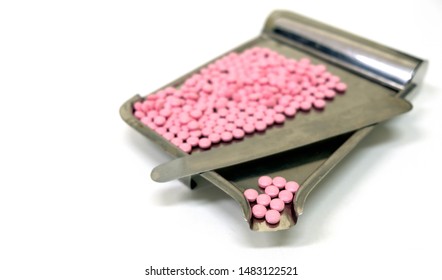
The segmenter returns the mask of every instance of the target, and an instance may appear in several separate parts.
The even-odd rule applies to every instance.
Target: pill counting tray
[[[380,122],[411,109],[405,98],[418,91],[427,67],[427,62],[296,14],[284,11],[276,11],[269,16],[262,32],[258,37],[230,51],[239,52],[257,46],[271,49],[287,57],[297,59],[308,56],[314,64],[324,64],[330,72],[340,77],[348,86],[347,92],[329,103],[324,111],[316,111],[298,114],[294,119],[286,121],[283,125],[270,128],[262,134],[255,134],[235,143],[221,144],[214,146],[208,151],[194,151],[189,155],[140,122],[133,114],[133,103],[144,99],[140,95],[135,96],[122,105],[120,113],[124,121],[151,140],[182,164],[165,163],[165,171],[169,167],[173,174],[170,178],[163,180],[153,172],[152,177],[158,181],[165,181],[178,178],[191,188],[209,183],[221,189],[238,202],[251,229],[258,231],[273,231],[286,229],[296,224],[298,218],[302,213],[306,199],[315,186]],[[250,205],[243,195],[243,191],[248,188],[257,188],[258,178],[263,175],[280,176],[298,181],[301,185],[292,204],[287,204],[278,224],[270,225],[263,220],[252,218]],[[306,126],[312,119],[314,126],[300,143],[296,136],[296,130]],[[165,86],[179,87],[186,79],[206,66],[209,62]],[[261,144],[279,143],[275,151]],[[247,146],[252,148],[252,153],[245,153],[240,150]],[[222,154],[235,156],[223,158]],[[286,131],[288,137],[281,137]]]

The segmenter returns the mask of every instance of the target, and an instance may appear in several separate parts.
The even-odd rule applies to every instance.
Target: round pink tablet
[[[211,133],[208,137],[211,142],[215,144],[220,142],[221,140],[221,136],[217,133]]]
[[[340,82],[336,84],[335,88],[338,92],[342,93],[346,91],[347,89],[347,85],[344,83]]]
[[[159,126],[161,126],[165,124],[166,120],[163,116],[156,116],[154,119],[154,123]]]
[[[254,132],[255,130],[255,126],[253,124],[247,123],[242,126],[244,127],[242,127],[246,134],[247,133],[249,134]]]
[[[179,143],[179,148],[185,152],[188,153],[190,153],[192,149],[192,146],[190,144],[186,143],[181,143],[180,145]]]
[[[244,191],[244,195],[249,202],[254,202],[258,196],[258,192],[254,189],[247,189]]]
[[[300,103],[300,108],[305,111],[309,111],[310,110],[312,106],[311,102],[305,101],[304,101]]]
[[[281,214],[276,210],[275,210],[271,209],[273,210],[268,210],[265,214],[265,219],[267,223],[271,224],[275,224],[279,223],[281,216]]]
[[[170,142],[177,146],[178,146],[183,143],[182,139],[178,138],[174,138],[170,140]]]
[[[221,137],[222,141],[227,142],[228,142],[232,141],[233,137],[232,133],[227,131],[224,131],[221,135]]]
[[[272,184],[280,189],[283,189],[284,188],[286,183],[286,179],[280,176],[277,176],[273,178],[272,183]]]
[[[271,197],[269,195],[265,194],[259,194],[256,200],[257,203],[264,206],[268,206],[271,200]]]
[[[203,149],[207,149],[210,148],[211,144],[211,141],[207,138],[201,138],[199,141],[198,146]]]
[[[324,91],[324,94],[325,98],[329,99],[333,99],[335,97],[336,93],[334,90],[333,90],[328,89]]]
[[[189,138],[189,133],[187,131],[183,131],[183,130],[177,133],[177,138],[183,139],[184,140],[188,138]]]
[[[266,216],[267,210],[268,209],[264,206],[259,204],[252,206],[252,213],[254,217],[260,219]]]
[[[281,114],[278,113],[274,115],[274,119],[275,123],[280,124],[284,123],[285,119],[286,119],[284,115],[282,114]]]
[[[259,176],[258,182],[258,186],[262,188],[266,188],[268,186],[272,184],[272,178],[269,176],[261,176],[260,178]]]
[[[232,132],[233,137],[236,139],[242,139],[245,135],[245,134],[244,130],[240,129],[234,129]]]
[[[255,124],[255,128],[256,130],[261,132],[265,130],[266,130],[267,126],[267,123],[263,121],[257,121]]]
[[[283,200],[282,202],[282,200],[278,198],[275,198],[271,200],[270,204],[270,208],[272,209],[280,212],[284,210],[285,204]]]
[[[195,137],[192,137],[192,136],[188,138],[187,137],[186,142],[189,144],[193,147],[198,146],[199,142],[199,138]]]
[[[279,192],[279,188],[273,185],[272,185],[265,187],[265,193],[271,197],[272,198],[274,198],[278,196]]]
[[[313,102],[313,106],[317,109],[324,109],[326,105],[326,102],[322,99],[317,99]]]
[[[299,184],[297,182],[293,181],[290,181],[286,183],[285,188],[286,190],[291,192],[294,193],[299,189]]]
[[[287,107],[286,109],[285,107],[284,114],[288,117],[294,117],[296,113],[296,109],[293,107]]]
[[[139,119],[141,119],[145,117],[145,116],[144,112],[143,112],[139,110],[135,111],[134,115]]]
[[[280,199],[286,203],[291,203],[293,199],[293,193],[287,190],[284,190],[280,191],[280,192],[278,196]]]

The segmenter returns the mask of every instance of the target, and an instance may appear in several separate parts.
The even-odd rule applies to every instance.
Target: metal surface
[[[290,58],[310,57],[313,63],[324,63],[330,71],[341,77],[349,86],[349,90],[344,96],[340,96],[330,103],[324,112],[314,112],[307,116],[301,115],[279,127],[273,127],[264,134],[250,137],[241,142],[230,144],[222,144],[213,148],[221,151],[228,147],[247,143],[256,150],[261,147],[254,145],[253,139],[268,135],[279,135],[274,131],[284,131],[303,118],[310,118],[312,114],[322,116],[332,111],[349,97],[363,93],[363,99],[382,96],[402,98],[418,91],[427,66],[427,62],[370,41],[296,14],[283,11],[276,11],[270,15],[260,36],[232,50],[239,52],[254,46],[268,47]],[[299,148],[215,170],[192,176],[182,178],[187,185],[192,187],[209,183],[221,189],[238,202],[251,229],[259,231],[272,231],[286,229],[296,224],[308,195],[321,180],[371,131],[374,126],[361,127],[353,131],[321,141],[308,144]],[[245,188],[256,187],[258,177],[265,174],[272,176],[281,175],[298,181],[301,185],[294,202],[283,211],[281,221],[278,225],[272,226],[260,220],[252,218],[250,206],[242,194]],[[133,103],[144,98],[136,96],[126,102],[120,109],[121,116],[128,124],[157,144],[174,158],[188,155],[137,120],[133,115]],[[178,87],[185,79],[208,64],[206,64],[163,87],[172,86]],[[347,114],[343,113],[337,124],[344,122]],[[280,140],[274,136],[268,143],[273,143]],[[359,100],[352,100],[352,105],[356,105]],[[323,129],[318,123],[317,130]],[[283,141],[290,142],[290,138]]]
[[[268,18],[264,28],[263,32],[270,37],[301,49],[339,65],[358,74],[399,91],[405,89],[410,83],[420,84],[427,69],[427,62],[399,51],[358,36],[333,27],[288,11],[275,11]]]

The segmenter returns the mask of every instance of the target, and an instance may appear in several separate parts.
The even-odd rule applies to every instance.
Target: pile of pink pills
[[[265,218],[266,222],[270,224],[278,224],[281,218],[281,213],[284,209],[286,204],[292,203],[295,194],[299,188],[299,184],[294,181],[287,181],[284,177],[278,176],[272,178],[268,176],[261,176],[258,180],[258,185],[265,193],[260,193],[255,189],[250,188],[244,191],[244,197],[248,200],[252,207],[252,214],[254,218],[261,219]]]
[[[313,108],[320,110],[324,109],[327,101],[332,100],[337,93],[342,93],[346,91],[348,85],[340,81],[339,77],[329,73],[323,64],[313,65],[307,57],[299,60],[289,59],[267,48],[255,47],[240,53],[231,53],[217,60],[190,77],[178,88],[169,87],[147,96],[145,100],[134,103],[134,115],[144,124],[184,151],[190,153],[194,148],[208,149],[213,145],[222,142],[229,142],[242,139],[246,136],[258,132],[263,132],[274,124],[283,124],[287,118],[294,118],[298,111],[309,111]]]

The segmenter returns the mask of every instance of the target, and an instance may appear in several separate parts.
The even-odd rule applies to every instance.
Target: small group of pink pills
[[[287,181],[284,177],[278,176],[272,178],[269,176],[261,176],[258,180],[258,186],[265,192],[260,194],[256,189],[249,188],[244,191],[244,196],[251,204],[253,217],[260,219],[265,218],[266,222],[270,224],[278,224],[281,218],[281,213],[284,209],[286,204],[292,203],[295,194],[299,188],[299,184],[294,181]]]
[[[300,110],[306,112],[314,108],[320,110],[325,108],[326,102],[333,99],[337,93],[342,93],[346,91],[347,85],[341,82],[339,77],[328,72],[325,65],[313,65],[307,57],[299,60],[289,59],[267,48],[255,47],[240,53],[231,53],[215,61],[187,79],[179,88],[169,87],[147,96],[145,100],[134,103],[134,115],[144,124],[184,151],[190,153],[194,148],[208,149],[215,144],[243,139],[247,135],[264,131],[275,124],[283,124],[287,118],[293,118]]]

